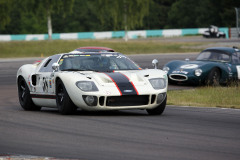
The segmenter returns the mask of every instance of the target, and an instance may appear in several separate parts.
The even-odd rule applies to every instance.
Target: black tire
[[[19,77],[18,80],[18,95],[20,104],[24,110],[33,111],[37,111],[41,110],[41,107],[35,105],[32,100],[31,97],[30,92],[28,86],[23,77]]]
[[[76,111],[77,107],[75,106],[70,98],[62,81],[60,79],[57,81],[56,88],[56,101],[58,109],[61,114],[66,115],[72,114]]]
[[[217,68],[213,68],[208,75],[206,79],[206,85],[213,86],[219,86],[220,84],[220,70]]]
[[[151,109],[147,109],[148,114],[151,115],[161,115],[165,109],[167,100],[167,94],[165,98],[165,99],[160,105],[155,108]]]

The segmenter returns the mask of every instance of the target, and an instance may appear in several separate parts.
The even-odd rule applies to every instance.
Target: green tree
[[[11,2],[13,1],[9,0],[0,0],[0,30],[5,29],[5,26],[10,22],[10,18],[9,14],[11,10],[11,5],[12,3]]]
[[[197,6],[199,6],[199,0],[191,1],[193,0],[178,0],[180,1],[176,1],[172,6],[169,12],[168,13],[168,19],[169,17],[167,28],[192,28],[197,27],[196,22],[196,17],[198,16],[196,10]]]
[[[22,1],[16,0],[11,0],[11,8],[9,13],[10,21],[6,26],[4,30],[1,31],[1,33],[14,34],[26,34],[33,33],[31,34],[38,33],[45,33],[46,31],[45,21],[46,21],[44,16],[41,12],[37,12],[35,8],[34,7],[34,3],[36,3],[32,0],[20,0]]]
[[[169,21],[168,22],[167,28],[194,28],[207,27],[210,25],[215,25],[221,27],[229,27],[234,26],[235,22],[235,12],[234,7],[240,7],[240,1],[232,0],[195,0],[194,2],[191,0],[177,0],[172,6],[168,14]]]
[[[110,27],[114,30],[119,30],[123,29],[127,25],[128,30],[129,29],[135,29],[135,28],[143,25],[143,19],[149,12],[149,0],[97,0],[95,4],[98,8],[98,12],[96,16],[100,21],[102,26],[103,26],[103,30],[108,30]]]
[[[141,28],[139,29],[161,29],[165,27],[168,21],[168,13],[172,5],[176,0],[150,0],[149,5],[149,14],[145,16],[144,21],[144,26]]]
[[[74,14],[69,14],[64,17],[63,18],[61,13],[53,13],[52,19],[53,25],[54,23],[53,29],[55,32],[59,32],[59,33],[63,32],[67,33],[68,32],[75,32],[94,31],[101,31],[102,29],[99,24],[100,24],[100,22],[98,18],[96,16],[98,12],[98,7],[94,5],[96,5],[96,0],[94,1],[79,0],[75,0],[74,3],[72,10],[72,13]]]
[[[220,12],[220,16],[222,20],[222,26],[231,27],[236,27],[236,13],[234,8],[240,8],[240,1],[238,0],[221,0],[222,2],[221,1],[221,5],[223,8],[223,12]],[[240,18],[240,15],[238,15],[239,16]]]
[[[61,13],[62,13],[63,18],[64,17],[68,14],[72,12],[72,8],[74,3],[74,0],[60,0],[62,1],[56,0],[36,0],[34,4],[38,11],[42,12],[46,15],[47,19],[48,33],[49,39],[52,39],[52,14],[56,12]]]

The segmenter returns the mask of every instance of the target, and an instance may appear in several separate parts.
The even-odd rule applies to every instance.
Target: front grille
[[[170,77],[170,79],[179,81],[183,81],[187,80],[187,76],[179,74],[172,74],[168,77]]]
[[[122,96],[111,96],[107,97],[106,104],[106,106],[132,106],[147,105],[149,102],[149,95],[124,95]]]

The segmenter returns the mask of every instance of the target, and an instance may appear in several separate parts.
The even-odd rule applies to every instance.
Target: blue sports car
[[[229,47],[216,47],[214,48],[208,48],[202,51],[197,57],[195,61],[190,61],[186,59],[185,61],[181,60],[177,60],[171,61],[164,65],[163,69],[168,75],[169,83],[176,84],[180,84],[203,85],[214,85],[225,84],[230,81],[235,81],[240,80],[240,50],[236,47],[231,48]]]

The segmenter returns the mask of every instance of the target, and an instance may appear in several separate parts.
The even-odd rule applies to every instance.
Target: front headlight
[[[149,81],[154,89],[159,90],[157,89],[162,89],[166,88],[167,83],[166,85],[166,79],[162,78],[155,78],[153,79],[149,79]]]
[[[163,71],[166,73],[168,73],[170,69],[169,67],[163,67]]]
[[[202,72],[202,70],[200,69],[196,69],[195,72],[196,77],[197,76],[201,76]]]
[[[82,96],[85,102],[88,106],[96,106],[98,101],[98,100],[97,96],[88,95],[84,95]]]
[[[98,91],[98,89],[94,82],[90,81],[78,81],[77,83],[76,81],[76,86],[83,91],[87,92]]]

